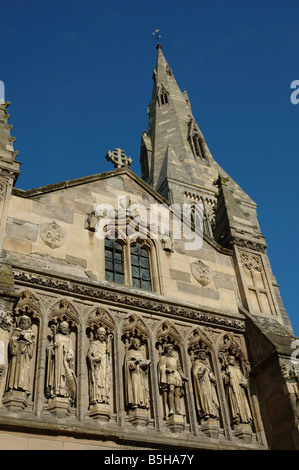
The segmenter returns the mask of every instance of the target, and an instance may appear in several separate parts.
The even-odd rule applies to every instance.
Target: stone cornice
[[[65,181],[48,185],[42,187],[25,190],[20,189],[16,188],[13,189],[13,195],[25,198],[29,198],[56,191],[84,184],[86,184],[111,178],[117,176],[126,175],[132,179],[138,184],[147,192],[151,194],[153,198],[157,200],[162,204],[168,205],[170,203],[158,193],[150,186],[136,174],[128,168],[123,167],[109,171]]]
[[[68,279],[55,275],[51,275],[22,268],[13,266],[14,279],[16,284],[28,287],[33,287],[57,292],[61,294],[68,294],[80,298],[96,301],[100,300],[110,305],[125,308],[151,314],[158,314],[164,317],[169,317],[207,325],[231,330],[244,331],[245,327],[245,322],[241,315],[233,314],[229,316],[223,312],[201,308],[196,309],[181,302],[172,300],[153,294],[141,293],[134,291],[122,289],[112,286],[108,286],[95,281],[91,282],[74,279]]]

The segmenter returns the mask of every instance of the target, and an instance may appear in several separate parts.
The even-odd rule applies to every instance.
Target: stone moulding
[[[193,321],[197,321],[211,325],[241,331],[245,331],[245,321],[237,319],[224,317],[220,314],[207,312],[202,310],[196,310],[185,306],[173,305],[166,300],[161,299],[157,300],[124,292],[114,291],[108,288],[99,287],[78,281],[65,280],[60,278],[33,272],[13,268],[14,278],[18,283],[28,286],[33,285],[42,288],[67,292],[72,295],[91,298],[94,300],[101,300],[119,306],[121,304],[126,307],[134,308],[145,311],[156,312],[162,315],[179,317]]]
[[[140,429],[127,431],[126,429],[120,434],[118,429],[110,429],[107,427],[99,427],[82,422],[77,422],[70,425],[61,421],[57,422],[41,421],[33,418],[29,419],[1,416],[0,419],[0,430],[6,432],[11,430],[16,431],[33,433],[33,435],[60,436],[68,437],[87,440],[96,440],[104,444],[110,441],[120,446],[125,445],[131,445],[130,449],[139,450],[147,449],[151,451],[155,449],[167,450],[174,449],[190,451],[190,449],[197,450],[244,450],[244,442],[240,439],[234,441],[228,440],[222,442],[220,445],[218,441],[209,441],[202,438],[200,440],[197,435],[192,435],[185,439],[175,439],[173,435],[163,435],[163,441],[161,438],[161,433],[157,431],[144,433],[142,435],[142,442],[140,442]],[[247,446],[248,450],[256,450],[256,446],[249,444]],[[116,451],[122,447],[115,447]],[[264,450],[266,447],[259,447]]]

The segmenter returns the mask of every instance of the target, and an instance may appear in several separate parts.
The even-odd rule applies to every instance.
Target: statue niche
[[[217,439],[219,435],[220,423],[220,408],[217,390],[217,382],[213,367],[213,346],[213,341],[211,331],[205,327],[199,327],[191,333],[188,343],[188,352],[192,363],[191,370],[195,404],[197,412],[198,420],[200,424],[200,429],[208,436]]]
[[[157,332],[156,339],[156,346],[159,355],[158,366],[158,381],[160,390],[165,421],[168,428],[173,432],[182,432],[185,427],[185,415],[184,402],[183,398],[185,394],[185,385],[189,380],[183,372],[181,358],[181,339],[174,325],[169,320],[162,323]]]
[[[48,399],[48,406],[49,410],[62,417],[70,413],[70,409],[75,407],[77,391],[77,381],[75,373],[75,353],[73,341],[71,334],[71,324],[64,315],[61,319],[56,319],[50,326],[52,334],[50,336],[50,343],[47,348],[46,386],[45,391],[46,398]],[[76,332],[72,331],[74,337]]]
[[[27,290],[21,293],[20,297],[15,309],[13,329],[10,340],[8,344],[8,366],[3,404],[11,411],[20,411],[27,407],[33,405],[33,400],[35,381],[35,372],[37,345],[41,313],[39,301],[31,291]]]
[[[231,425],[246,424],[252,424],[252,416],[247,395],[248,391],[248,382],[243,373],[239,364],[234,355],[230,354],[228,357],[222,356],[222,362],[223,366],[222,371],[223,382],[225,387],[227,402],[229,406],[231,421]]]
[[[204,349],[198,349],[196,352],[196,356],[192,368],[192,375],[194,388],[195,400],[199,418],[201,423],[209,419],[214,419],[219,420],[219,403],[216,388],[216,379],[212,369],[207,351]]]
[[[253,420],[249,399],[250,395],[249,390],[249,382],[245,373],[248,364],[245,353],[239,343],[241,338],[235,337],[232,333],[228,333],[222,337],[222,343],[218,349],[218,355],[221,368],[221,372],[230,422],[234,435],[247,441],[252,442]]]
[[[149,393],[147,383],[147,374],[150,363],[150,360],[144,359],[141,349],[141,343],[139,337],[133,337],[127,353],[125,357],[125,369],[126,401],[126,405],[133,410],[139,408],[149,410]]]
[[[111,336],[107,335],[106,328],[100,327],[95,330],[94,339],[91,340],[87,355],[87,359],[89,374],[89,401],[90,405],[98,403],[109,404],[110,398],[110,385],[111,355]]]
[[[21,315],[17,320],[8,347],[8,359],[9,363],[7,376],[6,391],[3,403],[12,410],[15,409],[24,409],[27,405],[27,400],[32,391],[32,360],[34,355],[36,343],[36,335],[33,329],[31,318],[26,315]]]
[[[151,362],[147,357],[147,331],[138,316],[132,315],[124,326],[122,338],[125,346],[124,365],[124,370],[125,404],[129,412],[129,419],[132,424],[139,425],[147,425],[149,421],[150,398],[149,387],[149,370]]]
[[[168,343],[164,345],[163,352],[158,365],[159,386],[163,396],[165,414],[169,417],[176,415],[181,415],[185,414],[181,410],[181,398],[184,394],[184,383],[189,380],[184,374],[181,365],[178,354],[173,343]]]
[[[111,387],[112,365],[112,341],[113,335],[108,327],[93,325],[93,329],[89,332],[90,336],[90,343],[87,354],[88,378],[89,402],[90,416],[97,419],[104,420],[109,420],[111,415],[110,403],[111,401]]]

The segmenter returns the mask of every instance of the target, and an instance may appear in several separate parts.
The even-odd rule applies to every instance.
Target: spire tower
[[[211,168],[213,159],[203,135],[196,122],[193,115],[187,92],[181,92],[170,66],[164,56],[160,42],[157,39],[157,55],[156,66],[153,73],[153,87],[152,96],[148,110],[148,131],[143,133],[141,147],[141,159],[142,178],[163,196],[171,202],[183,203],[183,196],[186,191],[200,193],[200,189],[207,185],[208,181],[211,193],[215,193],[213,182],[218,177],[218,171]]]

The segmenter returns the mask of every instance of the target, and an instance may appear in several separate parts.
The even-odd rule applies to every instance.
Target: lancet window
[[[157,93],[158,99],[160,105],[164,105],[168,103],[169,101],[168,96],[168,92],[162,83],[160,83],[158,87]]]
[[[189,123],[189,133],[188,138],[194,157],[201,159],[203,161],[207,161],[204,138],[201,132],[195,122],[193,118],[192,118]]]
[[[118,240],[112,239],[105,239],[105,276],[106,280],[147,290],[152,290],[151,272],[150,265],[150,254],[149,247],[144,243],[133,241],[126,242],[121,244]]]
[[[149,253],[146,248],[141,246],[141,244],[137,242],[135,246],[131,246],[130,250],[131,258],[130,256],[131,263],[132,279],[132,283],[133,287],[137,287],[142,288],[147,290],[151,290],[151,280],[149,258]]]
[[[125,280],[124,265],[124,253],[123,246],[114,239],[105,239],[105,276],[106,280],[116,282],[124,285]]]

